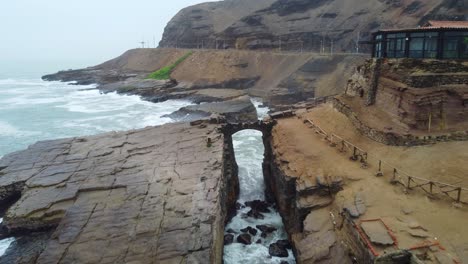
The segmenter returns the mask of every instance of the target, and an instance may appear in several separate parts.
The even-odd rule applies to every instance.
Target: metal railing
[[[272,41],[265,41],[256,37],[250,38],[229,39],[225,38],[217,38],[197,39],[192,42],[190,42],[179,40],[168,41],[165,45],[161,45],[160,48],[192,49],[215,50],[226,50],[231,49],[246,50],[271,51],[282,53],[312,53],[324,55],[345,54],[350,55],[369,56],[369,52],[365,53],[354,48],[346,51],[339,49],[340,48],[333,44],[337,42],[332,39],[325,39],[317,38],[306,40],[300,39],[294,40],[284,40],[279,37]]]

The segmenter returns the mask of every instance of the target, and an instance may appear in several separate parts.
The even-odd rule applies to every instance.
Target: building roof
[[[426,27],[441,28],[451,28],[449,29],[455,28],[468,29],[468,21],[439,21],[431,20],[427,23]]]
[[[438,21],[432,20],[427,22],[424,26],[421,26],[413,28],[388,29],[382,29],[377,32],[397,32],[418,31],[430,31],[435,29],[456,30],[464,29],[468,30],[468,21]]]

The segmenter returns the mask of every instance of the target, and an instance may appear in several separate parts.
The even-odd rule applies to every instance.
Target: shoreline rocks
[[[36,241],[31,239],[31,246],[41,250],[32,250],[20,243],[13,244],[2,258],[10,260],[20,256],[28,262],[42,262],[67,263],[72,262],[105,263],[146,261],[151,258],[160,263],[184,260],[191,263],[219,263],[222,258],[224,227],[229,208],[234,208],[237,198],[235,170],[224,170],[232,160],[225,160],[226,151],[232,151],[225,144],[224,135],[217,131],[220,126],[206,123],[203,127],[180,123],[123,132],[114,132],[93,136],[39,142],[24,150],[4,156],[0,161],[1,172],[0,183],[0,203],[17,191],[13,186],[21,186],[21,198],[7,210],[3,223],[13,235],[19,235],[28,241],[35,231],[49,230],[40,234],[52,234]],[[206,143],[208,137],[212,139],[210,148]]]

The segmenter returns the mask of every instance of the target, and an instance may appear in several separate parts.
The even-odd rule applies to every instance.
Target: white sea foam
[[[262,99],[258,98],[251,98],[251,102],[253,103],[256,108],[259,121],[260,120],[261,120],[265,117],[266,117],[269,111],[269,108],[263,106],[263,102]]]
[[[174,120],[162,116],[177,110],[181,107],[191,105],[189,101],[172,100],[161,103],[153,103],[141,100],[140,96],[124,95],[119,95],[115,93],[102,94],[95,89],[96,85],[70,85],[60,82],[45,82],[39,79],[2,79],[0,85],[0,155],[19,150],[36,141],[57,138],[88,135],[110,131],[117,131],[133,129],[173,122]]]
[[[278,229],[264,238],[261,237],[261,231],[252,237],[252,245],[245,245],[235,242],[224,247],[224,254],[223,259],[225,264],[253,263],[258,264],[278,264],[282,261],[286,261],[291,264],[295,263],[293,252],[288,250],[289,256],[286,258],[272,257],[269,253],[269,245],[279,240],[287,239],[287,235],[284,228],[281,216],[274,208],[270,208],[271,212],[264,214],[264,219],[256,219],[245,216],[251,208],[245,207],[238,211],[236,216],[229,222],[225,229],[232,229],[238,234],[242,233],[240,230],[250,226],[255,228],[258,225],[266,225],[273,226]],[[264,147],[262,139],[262,133],[254,130],[243,130],[233,135],[233,143],[236,159],[239,169],[239,177],[240,189],[239,202],[243,203],[254,200],[264,200],[264,183],[262,165],[264,154]],[[268,108],[259,108],[258,106],[262,104],[261,100],[252,99],[252,101],[257,108],[257,113],[262,120],[269,110]],[[258,244],[255,242],[260,239],[262,242]]]
[[[16,135],[14,134],[18,133],[18,129],[13,126],[10,124],[6,122],[0,121],[0,136]]]
[[[0,256],[2,256],[8,248],[11,243],[16,239],[13,238],[9,238],[1,240],[0,241]],[[0,218],[0,223],[4,222],[3,221],[3,218]]]

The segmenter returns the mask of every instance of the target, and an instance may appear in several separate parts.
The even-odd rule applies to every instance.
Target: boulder
[[[251,208],[256,211],[264,213],[266,213],[270,212],[269,205],[267,202],[258,200],[253,200],[255,201],[250,201],[245,203],[245,205]]]
[[[251,240],[251,236],[248,234],[244,234],[246,233],[239,235],[236,240],[239,243],[246,245],[250,245],[252,243]]]
[[[232,234],[228,234],[224,235],[224,245],[228,245],[233,243],[234,239],[234,235]]]
[[[292,246],[289,240],[278,240],[276,243],[280,246],[285,248],[288,249],[292,249]]]
[[[273,232],[277,230],[278,229],[272,226],[264,225],[257,225],[256,228],[262,232],[263,233],[264,233],[268,234]]]
[[[270,244],[269,249],[269,253],[271,256],[280,257],[288,257],[289,255],[289,254],[286,248],[281,244],[277,243],[272,243],[274,244]]]
[[[249,226],[245,228],[240,230],[242,232],[252,234],[250,235],[255,236],[257,234],[258,230],[250,226]]]
[[[261,213],[252,209],[253,210],[250,210],[247,214],[248,217],[251,217],[257,219],[264,219],[264,215]]]
[[[237,232],[230,228],[225,231],[228,233],[234,234],[237,233]]]

